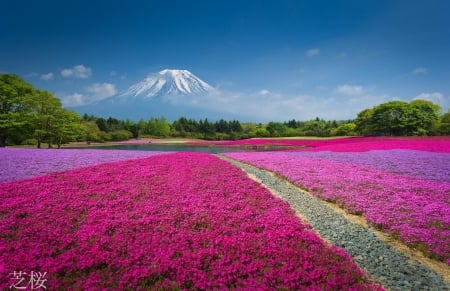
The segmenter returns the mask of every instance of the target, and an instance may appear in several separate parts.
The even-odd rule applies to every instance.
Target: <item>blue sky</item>
[[[225,113],[240,114],[250,120],[286,120],[292,118],[303,120],[318,116],[327,119],[353,119],[360,110],[391,100],[429,99],[441,105],[446,113],[450,105],[450,2],[445,0],[403,1],[396,0],[338,1],[154,1],[25,1],[3,0],[0,12],[0,73],[17,73],[36,87],[52,92],[68,105],[76,97],[86,104],[118,94],[148,75],[164,69],[187,69],[220,91],[220,95],[203,103],[203,107],[220,108]]]

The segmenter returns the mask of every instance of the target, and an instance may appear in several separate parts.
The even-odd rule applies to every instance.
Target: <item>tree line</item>
[[[148,120],[140,119],[137,123],[128,119],[124,120],[119,120],[110,116],[108,119],[85,114],[82,118],[83,122],[87,127],[89,141],[94,141],[99,142],[125,140],[132,138],[150,137],[159,138],[167,138],[174,137],[191,138],[212,139],[216,140],[221,139],[234,139],[238,137],[243,130],[240,122],[236,120],[230,121],[220,120],[215,122],[211,122],[206,119],[198,121],[193,119],[189,119],[182,117],[172,122],[167,121],[164,116],[158,118],[152,117]]]
[[[28,144],[40,147],[44,143],[49,147],[58,146],[72,141],[97,142],[117,141],[144,137],[167,138],[195,138],[213,140],[237,139],[261,137],[308,136],[330,137],[335,136],[372,135],[379,136],[430,135],[450,135],[450,111],[444,114],[440,106],[428,100],[414,100],[410,102],[398,101],[390,101],[361,111],[354,120],[330,121],[318,118],[305,121],[290,120],[286,122],[252,123],[242,123],[236,120],[229,121],[222,119],[215,121],[190,119],[182,117],[170,123],[163,117],[152,117],[147,120],[142,119],[136,122],[128,119],[120,120],[113,117],[105,118],[86,114],[81,116],[74,112],[63,108],[60,100],[50,93],[42,90],[36,89],[16,75],[10,74],[0,74],[0,146]]]

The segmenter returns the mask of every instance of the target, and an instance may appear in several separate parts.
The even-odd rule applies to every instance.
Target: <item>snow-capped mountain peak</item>
[[[155,74],[151,74],[142,81],[131,86],[121,95],[124,96],[137,96],[152,97],[158,95],[180,95],[201,94],[205,94],[215,89],[204,81],[203,81],[187,70],[182,70],[166,69]]]

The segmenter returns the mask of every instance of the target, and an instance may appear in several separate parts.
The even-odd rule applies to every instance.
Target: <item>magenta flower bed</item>
[[[412,176],[395,174],[379,170],[371,167],[348,163],[276,153],[229,153],[227,156],[273,171],[285,177],[319,197],[326,200],[335,202],[352,212],[361,214],[371,223],[395,235],[408,244],[417,247],[429,255],[450,264],[450,183],[420,179]]]
[[[391,138],[369,137],[362,137],[358,138],[335,139],[327,143],[325,142],[312,145],[312,150],[317,151],[351,152],[362,152],[372,150],[382,150],[399,149],[416,150],[434,152],[450,153],[450,139],[447,137],[428,137],[406,138]]]
[[[301,157],[312,158],[365,166],[396,174],[410,175],[425,180],[432,180],[444,182],[450,182],[450,154],[446,153],[441,153],[410,150],[374,150],[376,151],[358,152],[340,152],[320,151],[296,152],[282,153],[289,155]]]
[[[172,289],[221,289],[225,288],[311,290],[377,290],[381,288],[371,283],[343,250],[327,245],[305,224],[301,222],[289,205],[249,178],[239,169],[211,155],[202,153],[176,153],[140,159],[109,163],[25,180],[0,184],[0,289],[8,288],[12,271],[47,272],[48,290],[61,289],[97,290],[106,288],[123,290]]]
[[[239,140],[233,141],[216,141],[192,142],[189,144],[240,146],[262,146],[266,145],[285,146],[291,146],[306,147],[303,150],[345,152],[360,152],[372,150],[405,149],[450,153],[450,138],[446,137],[422,137],[396,138],[374,137],[353,137],[351,138],[319,139],[272,139],[268,138]]]
[[[137,151],[110,150],[74,149],[29,149],[7,148],[0,148],[0,182],[11,181],[23,179],[56,172],[60,172],[76,168],[94,165],[114,161],[118,161],[152,156],[158,154],[163,154],[163,152]]]

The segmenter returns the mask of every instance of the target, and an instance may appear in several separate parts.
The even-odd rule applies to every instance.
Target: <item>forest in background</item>
[[[165,119],[162,112],[161,117],[151,117],[137,121],[117,119],[113,117],[105,118],[86,114],[81,116],[75,112],[63,108],[60,100],[51,93],[37,89],[14,74],[0,74],[0,147],[11,145],[35,145],[40,148],[44,142],[49,147],[61,147],[61,145],[72,141],[99,142],[118,141],[144,137],[163,138],[193,138],[213,140],[241,139],[259,137],[282,137],[305,136],[330,137],[335,136],[411,136],[434,135],[450,135],[450,108],[445,114],[439,105],[427,100],[414,100],[410,102],[398,101],[391,101],[363,110],[353,120],[325,120],[318,117],[312,120],[302,121],[293,119],[285,122],[272,121],[264,124],[248,122],[243,124],[237,120],[228,121],[223,119],[212,121],[206,119],[198,120],[182,117],[172,122]]]

